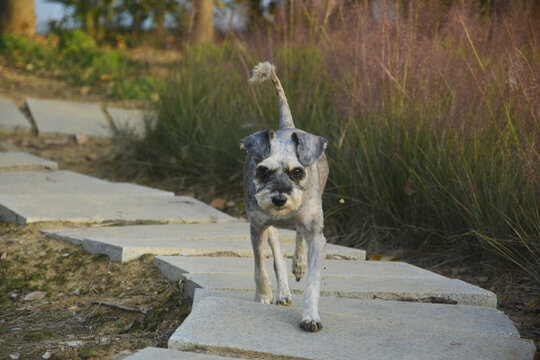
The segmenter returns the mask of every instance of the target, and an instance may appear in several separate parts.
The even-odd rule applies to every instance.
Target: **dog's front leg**
[[[289,288],[288,283],[288,277],[286,264],[280,247],[278,229],[272,226],[267,229],[268,235],[268,241],[272,250],[274,259],[274,268],[276,276],[277,282],[277,297],[275,303],[277,305],[281,305],[288,306],[292,304],[292,299]]]
[[[250,228],[252,245],[253,249],[255,267],[254,272],[256,287],[255,301],[257,302],[269,304],[272,302],[272,288],[266,269],[266,256],[265,252],[266,242],[268,238],[268,228],[259,228],[251,224]]]
[[[321,272],[322,264],[326,256],[326,240],[322,232],[322,229],[317,229],[312,232],[306,232],[306,239],[308,246],[308,267],[307,284],[305,292],[304,307],[300,327],[306,331],[315,332],[323,328],[318,311],[320,291]]]

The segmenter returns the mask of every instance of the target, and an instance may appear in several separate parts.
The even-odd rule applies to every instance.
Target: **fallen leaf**
[[[224,210],[226,206],[226,202],[225,199],[221,198],[216,198],[211,202],[210,206],[217,209],[222,210]]]
[[[7,259],[7,251],[5,251],[0,255],[0,259],[3,260]]]
[[[449,344],[452,345],[461,345],[461,342],[453,341]]]
[[[25,301],[38,300],[44,299],[47,294],[46,292],[40,291],[35,291],[26,295],[24,298]]]
[[[79,145],[83,145],[87,143],[88,143],[89,139],[88,136],[82,133],[79,133],[75,134],[75,142]]]
[[[93,161],[97,160],[98,156],[92,153],[85,155],[85,159],[89,161]]]
[[[411,179],[407,179],[405,182],[404,189],[404,193],[405,191],[406,195],[411,196],[415,194],[416,192],[414,185]]]

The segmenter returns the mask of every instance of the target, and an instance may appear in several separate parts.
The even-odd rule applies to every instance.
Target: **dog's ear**
[[[263,130],[265,131],[260,131],[240,140],[240,148],[245,150],[248,153],[252,155],[257,159],[263,159],[269,156],[271,148],[270,142],[274,137],[275,133],[271,130]]]
[[[309,166],[316,162],[322,155],[326,148],[328,143],[327,139],[311,134],[304,132],[300,132],[296,131],[291,134],[291,139],[295,142],[296,146],[297,157],[300,162],[303,166]]]

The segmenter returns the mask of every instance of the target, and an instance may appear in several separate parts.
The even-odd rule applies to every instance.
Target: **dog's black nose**
[[[280,207],[284,205],[287,201],[287,200],[286,196],[282,195],[276,195],[271,198],[273,204],[276,206]]]

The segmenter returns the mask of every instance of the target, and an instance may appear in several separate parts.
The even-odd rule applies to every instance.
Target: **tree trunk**
[[[34,0],[0,0],[0,34],[7,33],[15,33],[19,35],[31,36],[35,36],[35,24],[36,20]]]
[[[198,5],[196,9],[195,24],[195,34],[194,38],[196,43],[208,43],[214,41],[214,34],[213,11],[213,0],[199,0]]]

